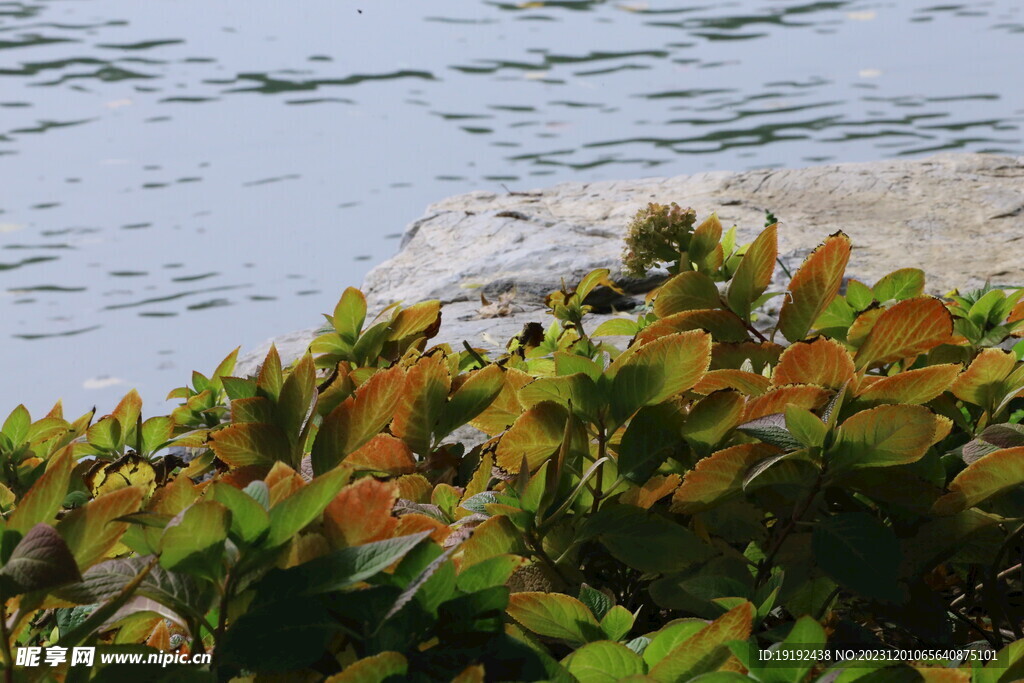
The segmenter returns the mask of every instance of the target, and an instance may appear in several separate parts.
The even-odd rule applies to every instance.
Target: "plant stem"
[[[795,507],[791,517],[773,542],[759,568],[755,582],[755,586],[759,587],[768,577],[774,558],[787,538],[810,506],[820,490],[825,471],[821,471],[818,476],[809,494]]]
[[[598,428],[597,440],[598,444],[598,457],[596,462],[600,464],[597,470],[595,480],[595,490],[593,494],[593,500],[591,508],[591,514],[596,513],[600,504],[603,495],[602,490],[603,468],[603,464],[606,459],[606,436],[603,424],[599,423]]]

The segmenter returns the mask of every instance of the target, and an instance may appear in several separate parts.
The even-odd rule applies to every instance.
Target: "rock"
[[[715,210],[725,225],[737,224],[741,243],[748,241],[763,227],[765,209],[780,217],[780,257],[791,271],[828,235],[842,229],[855,244],[846,275],[870,284],[895,268],[916,267],[926,271],[928,291],[937,294],[980,286],[987,280],[1004,287],[1024,286],[1024,159],[979,154],[947,154],[919,160],[898,160],[789,169],[701,173],[687,176],[587,183],[571,182],[536,191],[499,194],[478,191],[441,200],[407,228],[399,254],[372,269],[362,284],[372,313],[399,299],[407,303],[438,298],[445,304],[439,341],[461,346],[463,338],[477,347],[497,349],[527,321],[549,322],[541,312],[543,296],[559,286],[563,276],[570,285],[594,268],[609,267],[618,282],[621,278],[622,236],[631,216],[649,202],[674,202],[697,209],[698,221]],[[627,290],[641,296],[609,302],[591,326],[633,304],[660,279],[656,276],[641,282],[625,280]],[[299,356],[312,337],[313,329],[274,339],[285,363]],[[480,318],[480,293],[493,303],[504,293],[508,316]],[[252,372],[269,349],[269,341],[240,360],[238,373]]]

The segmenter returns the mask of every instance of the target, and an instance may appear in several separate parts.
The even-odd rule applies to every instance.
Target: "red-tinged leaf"
[[[258,397],[242,398],[231,401],[231,421],[236,424],[247,423],[258,423],[271,424],[275,422],[276,414],[273,401],[259,395]]]
[[[135,441],[133,437],[129,438],[129,435],[133,433],[136,427],[138,419],[141,413],[142,405],[142,400],[137,391],[133,388],[129,393],[124,396],[111,414],[120,422],[125,441],[133,446]]]
[[[687,514],[691,514],[711,508],[725,501],[732,496],[742,491],[744,479],[752,466],[768,457],[779,453],[780,449],[770,445],[757,443],[733,446],[716,452],[709,456],[698,461],[696,467],[685,474],[682,483],[672,497],[672,511]]]
[[[978,505],[993,497],[1024,484],[1024,446],[997,450],[982,457],[960,472],[949,485],[949,492],[937,501],[933,507],[934,513],[942,515],[950,515]]]
[[[276,460],[288,460],[290,449],[288,439],[280,429],[273,425],[258,423],[244,423],[232,425],[213,433],[209,444],[218,458],[232,467],[241,467],[249,465],[271,466]]]
[[[714,343],[712,350],[712,357],[710,370],[729,369],[741,369],[745,362],[749,360],[755,373],[761,373],[766,365],[776,365],[784,349],[781,345],[770,342],[756,342],[748,341],[739,343]]]
[[[518,393],[521,388],[536,379],[530,375],[518,369],[510,368],[504,372],[504,384],[498,395],[485,410],[469,422],[469,424],[489,435],[494,435],[503,432],[517,419],[524,409],[518,399]]]
[[[391,512],[398,498],[398,485],[394,482],[381,482],[369,477],[365,477],[343,488],[324,510],[324,526],[325,534],[334,548],[348,547],[390,538],[398,525],[398,519]]]
[[[433,487],[429,480],[421,474],[415,473],[408,475],[403,475],[394,480],[397,484],[399,488],[399,497],[417,503],[429,503]]]
[[[703,395],[707,395],[725,389],[734,389],[748,396],[758,396],[764,393],[769,389],[771,381],[762,375],[741,370],[729,369],[709,371],[693,388],[693,392]]]
[[[403,389],[405,381],[403,368],[396,366],[387,370],[378,371],[367,380],[348,398],[324,418],[312,449],[312,463],[314,472],[318,474],[329,470],[380,432],[391,421]]]
[[[451,385],[451,377],[446,359],[441,353],[420,357],[413,366],[407,370],[405,383],[395,410],[391,429],[392,433],[405,441],[413,451],[421,455],[429,453],[433,444],[432,436],[436,425],[443,415]]]
[[[319,517],[327,506],[338,494],[341,489],[348,481],[351,475],[350,469],[346,467],[338,467],[315,478],[308,484],[271,507],[270,512],[270,528],[265,543],[268,548],[276,547],[286,542]]]
[[[838,294],[851,250],[850,240],[843,232],[837,232],[829,237],[810,254],[790,281],[787,294],[780,310],[778,328],[787,339],[794,342],[804,338],[815,321]]]
[[[272,467],[263,480],[269,491],[269,501],[270,507],[274,507],[280,502],[305,486],[305,481],[299,473],[282,461],[278,461]]]
[[[562,443],[568,413],[563,407],[551,402],[541,402],[524,412],[498,441],[495,458],[495,464],[507,473],[514,474],[518,473],[523,459],[525,458],[532,472],[559,449]]]
[[[462,544],[460,552],[460,572],[473,565],[495,556],[507,554],[523,555],[527,552],[521,534],[507,517],[502,514],[488,519],[475,528],[471,537]]]
[[[415,304],[398,312],[389,326],[388,340],[399,341],[412,337],[433,337],[439,328],[441,319],[441,305],[439,301],[433,300]]]
[[[631,353],[623,353],[613,362],[606,372],[612,379],[612,415],[620,424],[643,406],[657,404],[693,387],[703,376],[708,369],[711,351],[711,336],[698,330],[667,335],[637,348],[635,344],[630,349]]]
[[[881,314],[857,352],[855,362],[858,370],[880,363],[887,363],[918,355],[948,341],[953,331],[953,317],[940,300],[929,297],[919,297],[898,302]]]
[[[749,318],[752,305],[764,292],[771,282],[777,256],[777,225],[773,224],[764,229],[761,233],[748,247],[730,283],[726,296],[730,309],[745,321]]]
[[[57,529],[73,555],[79,569],[83,571],[99,561],[105,558],[127,528],[128,523],[113,521],[138,510],[145,492],[137,487],[126,487],[94,499],[84,506],[74,509],[57,524]]]
[[[405,442],[389,434],[378,434],[369,441],[348,456],[344,461],[356,471],[367,470],[394,475],[410,474],[414,472],[416,467],[416,462],[411,451]]]
[[[479,415],[494,401],[505,385],[504,374],[498,365],[490,365],[482,369],[472,372],[461,382],[443,409],[442,417],[436,428],[437,436],[441,439],[455,429],[466,424]]]
[[[631,488],[621,495],[619,501],[624,504],[633,505],[647,510],[658,501],[675,491],[681,483],[681,477],[677,473],[667,475],[654,475],[641,486]]]
[[[730,311],[718,309],[702,309],[685,311],[668,316],[651,324],[639,332],[634,343],[642,345],[669,334],[694,330],[703,330],[709,332],[715,342],[741,342],[749,339],[749,333],[742,320]]]
[[[425,532],[429,532],[431,539],[440,544],[444,543],[445,539],[451,534],[452,529],[436,518],[421,513],[407,513],[398,518],[398,524],[393,534],[395,538]]]
[[[544,637],[562,640],[576,644],[605,639],[603,631],[589,608],[576,598],[558,593],[534,592],[518,592],[510,596],[507,611],[512,618],[526,629]]]
[[[962,367],[958,364],[941,364],[904,372],[892,376],[879,379],[860,391],[857,397],[860,401],[871,403],[892,403],[916,405],[926,403],[934,399],[950,388]]]
[[[661,659],[649,672],[649,677],[660,683],[669,683],[677,681],[688,681],[701,674],[717,670],[729,661],[732,656],[728,644],[733,641],[743,641],[750,637],[755,613],[754,607],[750,602],[744,601],[696,633],[680,643]]]
[[[852,348],[857,349],[861,346],[876,323],[886,309],[875,307],[866,310],[857,315],[853,321],[849,326],[846,333],[846,340]]]
[[[713,309],[721,307],[721,300],[717,286],[713,280],[705,274],[694,271],[687,271],[672,277],[659,288],[654,304],[653,310],[659,318],[664,318],[680,312],[703,309]]]
[[[1014,353],[995,348],[985,348],[977,355],[968,367],[952,384],[952,392],[958,398],[966,402],[977,405],[989,410],[1000,402],[1013,387],[1008,386],[1006,380],[1016,367],[1017,361]]]
[[[44,472],[28,491],[7,519],[6,528],[26,534],[34,525],[41,523],[49,523],[53,521],[68,491],[73,465],[70,447],[62,450],[50,459]]]
[[[785,408],[789,405],[795,405],[808,410],[816,410],[824,406],[828,400],[830,393],[822,387],[811,385],[787,385],[772,389],[760,396],[749,399],[741,422],[748,422],[767,415],[785,412]]]
[[[261,395],[266,397],[276,402],[280,394],[281,389],[283,385],[283,375],[280,357],[275,345],[272,344],[262,364],[257,380],[257,387]]]
[[[836,442],[825,456],[832,470],[844,470],[867,467],[881,467],[912,463],[924,456],[930,446],[936,442],[938,423],[936,416],[925,407],[914,405],[882,405],[855,414],[840,425],[836,435]]]
[[[837,389],[853,377],[855,372],[853,359],[843,345],[836,340],[820,337],[808,342],[794,343],[783,352],[772,376],[772,384],[776,386],[792,384],[812,384]]]

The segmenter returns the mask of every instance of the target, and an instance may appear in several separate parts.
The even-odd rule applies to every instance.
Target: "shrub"
[[[900,269],[871,285],[843,278],[851,247],[844,233],[830,235],[804,262],[783,292],[769,292],[778,256],[774,223],[740,249],[714,215],[697,225],[693,211],[651,204],[630,227],[627,260],[636,275],[659,263],[671,273],[633,319],[617,318],[587,333],[588,297],[597,287],[615,287],[604,269],[548,296],[552,325],[530,324],[493,360],[481,349],[428,346],[442,321],[439,301],[389,308],[368,323],[364,295],[348,288],[307,354],[286,369],[272,347],[255,378],[234,377],[237,348],[212,373],[170,393],[183,402],[171,415],[143,419],[141,399],[133,390],[106,416],[65,420],[60,404],[39,421],[18,405],[0,430],[0,562],[0,621],[8,681],[42,672],[11,666],[13,648],[94,646],[101,652],[211,653],[210,665],[150,668],[146,678],[370,681],[605,680],[702,681],[906,680],[1009,681],[1024,678],[1024,611],[1020,562],[1024,548],[1024,364],[1005,342],[1024,330],[1024,290],[926,296],[920,270]],[[759,307],[783,295],[775,329],[760,329]],[[69,680],[112,675],[113,667],[64,667]],[[854,664],[837,659],[857,647],[892,653]],[[453,435],[468,424],[486,436],[476,445],[459,443]],[[934,650],[908,660],[900,651]]]

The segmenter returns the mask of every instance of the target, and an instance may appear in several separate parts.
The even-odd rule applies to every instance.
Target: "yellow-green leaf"
[[[507,612],[513,619],[525,628],[544,637],[560,639],[575,644],[584,643],[604,639],[603,631],[590,610],[580,601],[570,596],[557,593],[533,592],[518,592],[510,596]]]
[[[843,232],[837,232],[829,237],[809,255],[789,283],[787,295],[780,310],[778,328],[787,339],[794,342],[804,338],[814,322],[826,309],[838,293],[850,254],[851,246],[849,238]]]
[[[773,224],[764,229],[761,233],[748,247],[730,283],[726,296],[730,309],[744,320],[749,320],[752,305],[764,292],[771,282],[777,256],[777,225]]]

